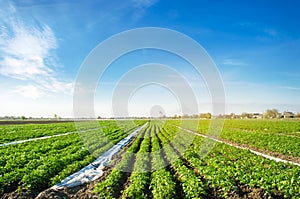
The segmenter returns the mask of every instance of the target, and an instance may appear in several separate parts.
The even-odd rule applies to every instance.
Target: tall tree
[[[281,117],[280,116],[280,114],[277,109],[268,109],[264,112],[264,116],[263,114],[264,118],[270,119],[277,118]]]

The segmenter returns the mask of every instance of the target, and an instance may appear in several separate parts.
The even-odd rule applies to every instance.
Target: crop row
[[[128,185],[129,184],[126,188],[122,193],[122,197],[127,198],[136,198],[140,197],[143,198],[147,197],[147,185],[149,184],[150,176],[148,171],[151,169],[151,165],[149,160],[150,156],[149,152],[151,151],[151,139],[150,134],[152,130],[152,126],[149,128],[147,128],[145,133],[144,138],[140,146],[140,148],[135,158],[134,168],[132,173],[128,181]]]
[[[66,136],[50,138],[45,140],[40,140],[14,145],[6,146],[0,148],[0,196],[5,193],[13,191],[17,189],[24,189],[28,191],[38,190],[42,190],[59,182],[68,176],[90,163],[95,159],[95,156],[91,155],[87,148],[84,144],[82,139],[78,134],[71,134]],[[119,127],[111,126],[104,131],[100,129],[87,131],[87,136],[90,140],[94,140],[97,137],[105,136],[113,139],[109,141],[107,139],[99,140],[97,144],[93,146],[98,150],[98,155],[104,152],[108,149],[115,143],[121,139],[129,133],[128,129],[132,129],[134,127],[132,123],[124,121]]]
[[[133,123],[126,121],[116,123],[114,122],[106,122],[105,127],[102,123],[102,126],[101,130],[87,130],[83,132],[80,132],[79,134],[82,140],[85,145],[94,156],[97,157],[101,154],[106,151],[121,140],[129,134],[123,132],[132,132],[136,127],[137,126],[133,126]]]
[[[120,185],[124,183],[127,178],[128,174],[126,171],[129,171],[129,168],[131,168],[133,163],[135,160],[135,153],[136,153],[140,150],[140,146],[143,140],[143,138],[149,125],[143,129],[138,136],[133,144],[129,147],[127,151],[123,154],[121,162],[113,169],[106,179],[97,185],[94,191],[99,194],[100,198],[115,198],[119,196],[120,196]]]
[[[228,120],[224,120],[224,124],[223,128],[229,130],[240,130],[244,132],[252,132],[268,133],[284,135],[292,135],[298,137],[300,136],[299,134],[300,130],[300,125],[299,120],[272,120],[254,119],[248,120],[250,119],[232,119],[234,120],[226,119]],[[204,133],[208,131],[209,127],[213,122],[211,121],[217,121],[215,120],[205,120],[201,119],[199,120],[193,119],[195,120],[171,120],[178,125],[179,125],[181,122],[183,127],[188,127],[192,129],[193,130],[197,130]]]
[[[123,121],[107,120],[101,120],[99,121],[89,121],[85,122],[79,121],[75,124],[72,122],[59,123],[43,124],[30,124],[8,125],[1,125],[0,132],[0,144],[14,141],[30,139],[35,138],[60,134],[71,132],[82,131],[92,129],[97,129],[101,127],[114,128],[121,128],[117,126],[125,127]],[[131,126],[140,126],[147,121],[143,120],[136,120],[134,121],[127,121],[125,122]],[[114,139],[110,137],[111,140],[115,140]]]
[[[242,192],[245,187],[249,189],[262,189],[265,194],[275,197],[283,196],[286,198],[298,198],[300,195],[298,183],[300,179],[300,169],[299,167],[283,163],[279,163],[253,154],[249,151],[235,148],[225,144],[217,143],[213,149],[208,155],[203,158],[199,158],[203,147],[203,138],[196,137],[194,143],[191,148],[185,152],[184,157],[190,164],[193,168],[194,167],[210,188],[215,189],[218,195],[223,195],[225,198],[229,194]]]
[[[225,126],[223,126],[227,129],[240,129],[250,131],[258,131],[262,133],[270,133],[285,134],[289,134],[293,133],[296,135],[298,134],[295,132],[300,132],[300,125],[299,121],[295,120],[294,121],[290,120],[262,120],[259,119],[255,120],[226,120],[225,122]]]
[[[229,120],[225,122],[225,125],[220,135],[220,138],[233,142],[241,144],[245,144],[256,148],[269,151],[274,152],[288,156],[296,157],[300,157],[300,137],[294,136],[286,136],[283,134],[267,133],[265,132],[261,133],[260,131],[256,130],[248,132],[243,131],[242,129],[230,128],[227,126],[237,125],[237,121],[233,120]],[[206,134],[209,126],[210,122],[209,120],[201,120],[198,126],[198,120],[190,120],[188,121],[184,121],[182,125],[185,129],[186,128],[193,130],[197,130],[198,132]],[[258,124],[262,125],[271,123],[272,124],[277,124],[277,126],[283,125],[283,126],[295,124],[299,125],[300,124],[295,122],[289,121],[268,121],[246,120],[249,126],[253,125],[253,123],[257,125]],[[169,121],[169,123],[174,125],[178,125],[178,121]],[[241,120],[243,124],[246,121]],[[243,128],[243,125],[239,126]]]
[[[151,122],[136,141],[123,156],[121,162],[117,166],[107,177],[107,178],[96,186],[95,191],[100,197],[113,198],[195,198],[215,196],[216,197],[226,197],[230,196],[241,197],[246,196],[253,191],[259,192],[260,197],[275,197],[298,198],[300,193],[298,183],[300,179],[299,167],[273,161],[253,154],[248,151],[232,147],[225,144],[217,143],[214,148],[203,157],[203,151],[205,151],[205,145],[214,145],[214,142],[204,142],[203,138],[198,136],[194,137],[190,133],[179,129],[170,124],[166,124],[162,125],[158,122]],[[133,169],[132,174],[123,171],[130,165]]]
[[[0,129],[0,143],[4,143],[13,141],[22,140],[39,137],[52,135],[65,133],[68,132],[72,132],[76,130],[74,123],[70,122],[66,122],[68,123],[64,123],[42,124],[31,124],[9,125],[2,125]]]
[[[255,147],[256,148],[273,152],[279,153],[287,156],[300,157],[300,137],[292,137],[269,134],[261,133],[257,132],[245,133],[238,130],[228,130],[224,129],[221,135],[221,138],[234,142],[244,144]]]
[[[242,189],[262,189],[263,194],[270,196],[277,197],[282,196],[288,198],[299,198],[300,194],[300,191],[298,183],[300,179],[300,169],[299,167],[283,163],[279,163],[253,154],[249,151],[235,148],[225,144],[217,143],[215,147],[204,158],[202,153],[205,146],[202,137],[195,137],[192,145],[187,149],[179,162],[183,160],[187,162],[189,167],[193,168],[195,172],[200,180],[201,187],[203,187],[204,192],[199,191],[200,195],[202,193],[208,194],[209,190],[213,191],[216,195],[226,197],[231,194],[238,194],[244,191]],[[182,145],[188,142],[187,135],[180,131],[181,139],[178,139]],[[199,184],[196,180],[195,183]],[[210,144],[214,144],[212,141]],[[178,160],[175,164],[178,164]]]
[[[173,134],[166,131],[162,132],[160,127],[152,123],[148,128],[144,130],[145,135],[143,139],[140,143],[140,147],[136,155],[132,154],[131,158],[134,157],[134,169],[131,175],[127,179],[125,175],[115,175],[123,172],[119,170],[120,166],[116,167],[107,178],[96,186],[95,191],[100,197],[111,198],[159,198],[179,198],[176,194],[176,186],[180,186],[184,190],[184,194],[189,198],[196,195],[194,190],[201,188],[190,179],[191,175],[193,172],[184,166],[182,162],[178,161],[178,151],[183,150],[181,149],[174,149],[175,145],[180,148],[179,137],[178,138]],[[172,164],[172,173],[167,167],[170,161],[175,161],[176,163]],[[120,164],[124,164],[128,160],[126,152]],[[173,176],[175,172],[177,179]],[[121,176],[126,179],[121,180]],[[169,144],[172,139],[173,143]]]

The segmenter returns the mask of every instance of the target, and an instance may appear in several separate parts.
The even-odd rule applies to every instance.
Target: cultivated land
[[[296,120],[268,120],[252,119],[250,120],[226,120],[222,132],[219,136],[212,133],[208,134],[211,120],[152,120],[126,121],[102,120],[98,124],[86,122],[77,130],[74,123],[28,124],[6,125],[0,125],[0,144],[30,139],[29,141],[0,147],[0,198],[34,198],[40,193],[39,198],[59,197],[72,198],[90,198],[94,197],[105,198],[247,198],[300,198],[300,122]],[[103,177],[89,184],[60,190],[48,189],[90,163],[144,123],[147,124],[132,142],[116,155],[114,159],[104,170]],[[252,152],[254,151],[290,162],[278,162],[256,154]],[[214,145],[213,149],[205,151],[209,145]],[[219,142],[206,142],[213,139]],[[44,139],[35,139],[48,136]]]

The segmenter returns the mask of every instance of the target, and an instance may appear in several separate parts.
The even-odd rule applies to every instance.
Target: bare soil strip
[[[202,137],[210,139],[220,143],[223,143],[237,148],[245,150],[248,150],[255,154],[271,160],[273,160],[277,162],[280,162],[292,164],[298,166],[300,166],[300,163],[299,163],[297,158],[294,158],[286,156],[272,152],[265,151],[261,150],[248,146],[244,145],[243,146],[236,144],[238,143],[233,143],[223,140],[218,139],[210,136],[206,135],[187,129],[177,126],[177,127],[186,131],[194,134],[198,136],[202,136]],[[293,161],[289,160],[286,159],[293,159]],[[276,155],[277,157],[272,156],[272,155]],[[281,158],[278,157],[283,157]],[[295,162],[296,161],[298,162]]]

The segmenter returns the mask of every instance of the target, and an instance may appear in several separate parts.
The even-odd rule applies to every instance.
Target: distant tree
[[[245,112],[244,111],[241,115],[242,118],[251,118],[253,116],[249,113]]]
[[[183,114],[182,118],[188,118],[189,117],[188,114]]]
[[[211,113],[202,113],[201,115],[200,113],[200,118],[207,119],[211,119]]]
[[[280,116],[280,114],[277,109],[269,109],[265,111],[263,115],[264,117],[264,118],[268,119],[279,118]]]
[[[21,119],[24,120],[27,118],[25,116],[21,116]]]
[[[62,118],[58,115],[56,114],[55,113],[54,118],[59,120],[60,119]]]
[[[235,119],[236,115],[235,117],[235,113],[230,113],[229,118],[231,119]]]
[[[212,114],[210,113],[206,113],[206,117],[207,119],[211,119],[212,118]]]
[[[216,117],[219,118],[225,118],[225,116],[221,114],[220,114]]]

